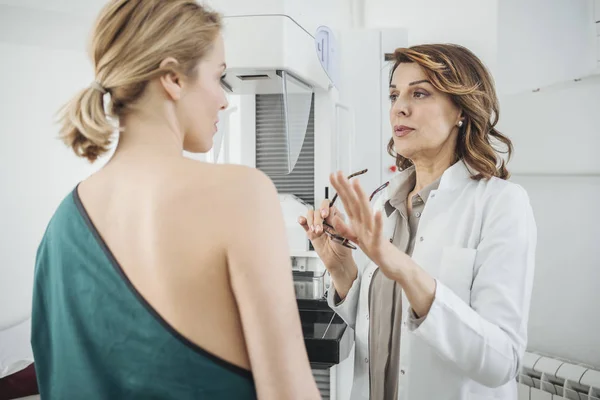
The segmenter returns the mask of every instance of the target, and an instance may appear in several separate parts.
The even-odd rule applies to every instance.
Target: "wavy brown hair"
[[[488,179],[494,176],[506,180],[511,176],[506,167],[506,163],[500,154],[508,154],[508,160],[512,157],[513,147],[511,140],[496,129],[499,118],[499,104],[492,76],[480,60],[469,50],[456,44],[427,44],[396,49],[393,56],[395,62],[390,75],[390,84],[394,72],[401,63],[416,63],[423,69],[428,79],[436,89],[449,95],[454,104],[463,112],[464,124],[459,130],[455,151],[456,161],[462,160],[477,173],[471,177],[476,180]],[[396,164],[400,171],[413,165],[411,160],[395,153],[393,138],[387,145],[388,153],[396,158]],[[504,150],[494,147],[499,144],[504,146]]]
[[[96,82],[80,92],[67,104],[59,112],[61,126],[60,137],[77,155],[93,162],[110,149],[111,138],[117,127],[107,117],[118,119],[129,111],[132,105],[142,96],[149,81],[170,72],[177,72],[190,79],[195,77],[197,64],[210,49],[222,26],[220,15],[205,8],[193,0],[112,0],[104,8],[97,19],[91,42],[90,54],[95,72]],[[160,68],[161,61],[171,56],[178,62]],[[105,113],[103,90],[111,97]]]

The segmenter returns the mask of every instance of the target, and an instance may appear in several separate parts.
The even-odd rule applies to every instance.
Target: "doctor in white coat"
[[[443,44],[397,49],[390,84],[392,138],[388,148],[401,172],[382,187],[373,206],[357,180],[350,181],[339,173],[331,176],[331,182],[343,203],[347,216],[345,220],[327,199],[317,211],[298,219],[330,274],[333,284],[328,295],[329,305],[355,330],[355,361],[352,399],[395,400],[517,399],[517,379],[527,342],[527,325],[534,270],[537,230],[527,193],[519,185],[507,181],[509,174],[496,146],[504,144],[509,155],[512,151],[511,141],[495,129],[498,118],[498,102],[491,76],[477,57],[461,46]],[[352,254],[357,245],[372,261],[358,268]]]

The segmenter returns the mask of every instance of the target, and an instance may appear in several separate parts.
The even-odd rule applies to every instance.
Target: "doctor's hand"
[[[298,222],[304,229],[316,252],[329,272],[332,273],[352,267],[354,263],[351,249],[341,245],[333,240],[325,233],[324,229],[330,229],[323,225],[324,221],[335,229],[337,233],[346,237],[352,238],[356,235],[343,223],[343,216],[335,206],[330,208],[328,199],[325,199],[322,203],[320,208],[316,211],[310,210],[306,217],[302,216],[298,218]]]
[[[374,262],[381,267],[387,255],[394,246],[383,236],[383,219],[380,211],[373,213],[368,197],[360,185],[358,179],[351,183],[348,180],[341,172],[330,175],[330,182],[337,192],[339,197],[343,203],[349,219],[349,225],[347,229],[353,232],[354,237],[347,237],[357,244],[366,255]]]

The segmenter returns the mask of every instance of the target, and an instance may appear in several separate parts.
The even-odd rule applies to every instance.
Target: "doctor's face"
[[[455,150],[461,111],[453,102],[449,95],[438,90],[431,84],[422,68],[417,63],[400,63],[394,72],[391,81],[389,90],[390,108],[390,120],[393,136],[394,145],[396,153],[415,162],[415,160],[434,160],[443,157],[452,157]]]

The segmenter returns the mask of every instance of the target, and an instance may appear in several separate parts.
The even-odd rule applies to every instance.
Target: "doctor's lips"
[[[394,128],[394,135],[398,137],[402,137],[407,135],[415,129],[402,125],[395,125]]]

